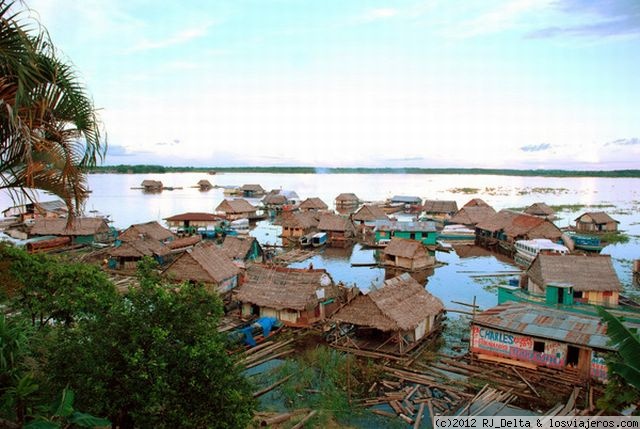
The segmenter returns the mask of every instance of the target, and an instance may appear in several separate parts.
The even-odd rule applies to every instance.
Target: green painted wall
[[[376,231],[375,238],[376,242],[378,242],[382,239],[389,239],[392,237],[396,237],[400,238],[411,239],[419,241],[426,245],[436,245],[437,235],[438,235],[436,231],[418,231],[414,232],[404,231]]]

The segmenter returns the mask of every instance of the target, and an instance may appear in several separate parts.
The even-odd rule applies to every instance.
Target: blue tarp
[[[258,319],[255,323],[260,325],[262,328],[263,333],[263,337],[266,338],[269,336],[271,331],[276,324],[277,323],[277,319],[272,317],[262,317]]]

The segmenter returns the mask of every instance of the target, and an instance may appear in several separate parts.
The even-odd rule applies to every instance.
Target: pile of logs
[[[247,369],[260,365],[274,359],[281,358],[294,352],[294,348],[290,345],[294,342],[293,338],[288,340],[275,342],[269,341],[244,351],[238,359],[237,364],[242,366]]]

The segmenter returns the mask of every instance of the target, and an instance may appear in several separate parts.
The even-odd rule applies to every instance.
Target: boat
[[[248,235],[250,231],[249,224],[249,220],[247,219],[239,219],[231,222],[230,223],[229,228],[230,230],[235,232],[240,235]]]
[[[532,239],[530,240],[517,240],[514,246],[516,251],[514,258],[516,263],[527,268],[539,253],[548,254],[568,254],[569,250],[566,246],[554,242],[548,239]]]
[[[327,242],[328,235],[324,232],[320,232],[313,235],[312,238],[311,243],[313,247],[320,247],[326,244]]]
[[[300,245],[303,247],[307,247],[312,245],[312,240],[315,233],[312,233],[301,236],[298,241]]]
[[[438,235],[438,239],[444,241],[475,241],[475,231],[467,226],[459,224],[453,224],[451,225],[446,225]]]
[[[599,252],[606,246],[602,243],[600,238],[595,236],[591,236],[577,235],[574,234],[569,236],[573,242],[576,249],[595,252]]]

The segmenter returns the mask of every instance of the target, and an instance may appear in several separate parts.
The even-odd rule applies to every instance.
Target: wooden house
[[[256,208],[247,201],[243,199],[226,200],[225,198],[217,207],[215,211],[222,214],[227,220],[231,221],[241,219],[250,219],[256,217]]]
[[[346,347],[352,350],[366,349],[386,353],[402,355],[410,351],[431,334],[439,330],[444,307],[443,303],[431,294],[408,274],[406,273],[388,280],[380,288],[358,296],[337,311],[331,319],[339,324],[338,332],[351,332],[345,335],[337,334],[332,345]],[[341,329],[344,325],[355,327],[355,329]]]
[[[321,214],[317,229],[322,232],[326,232],[328,236],[328,242],[331,246],[338,247],[342,247],[348,245],[355,238],[355,228],[350,219],[336,214],[325,213],[327,214]]]
[[[211,213],[201,212],[189,212],[185,213],[174,215],[164,219],[171,230],[182,233],[191,234],[197,233],[199,231],[214,231],[220,224],[222,220],[220,216]]]
[[[389,220],[389,219],[385,211],[379,206],[375,205],[370,205],[366,204],[356,211],[352,217],[352,219],[356,225],[360,225],[365,226],[372,228],[376,225],[376,221],[385,220]]]
[[[159,192],[163,190],[163,185],[161,181],[147,179],[142,181],[141,186],[144,192],[151,192],[149,193]]]
[[[207,191],[213,188],[213,186],[208,180],[204,179],[198,181],[197,186],[201,191]]]
[[[202,242],[202,237],[199,235],[194,235],[178,238],[170,242],[166,243],[166,247],[169,248],[172,253],[177,253],[186,250],[195,246]]]
[[[417,196],[396,195],[388,199],[388,204],[391,206],[399,206],[407,212],[418,212],[422,210],[422,199]]]
[[[450,200],[425,200],[424,202],[423,209],[425,216],[439,220],[446,220],[452,218],[458,210],[457,202]]]
[[[359,198],[353,193],[341,193],[336,197],[335,202],[336,211],[343,213],[351,213],[355,211],[358,207],[360,203]]]
[[[311,197],[302,202],[298,208],[300,211],[305,212],[309,211],[314,212],[322,212],[328,210],[328,205],[319,198],[317,197]]]
[[[244,284],[234,292],[234,298],[241,303],[243,316],[274,317],[288,325],[301,327],[308,326],[323,319],[337,308],[338,289],[334,284],[329,274],[324,270],[293,269],[274,266],[266,266],[256,264],[248,267]]]
[[[288,204],[288,201],[285,195],[280,194],[278,191],[272,191],[263,198],[262,202],[265,208],[272,210],[280,211],[284,209],[284,206]]]
[[[486,220],[496,214],[495,210],[489,206],[464,206],[453,215],[446,223],[451,224],[458,224],[470,227],[475,227],[475,225]]]
[[[68,220],[64,218],[35,219],[29,231],[29,236],[51,236],[70,237],[73,244],[90,244],[96,242],[105,243],[113,240],[113,235],[110,228],[105,219],[92,217],[78,217],[73,220],[70,226],[67,225]]]
[[[263,189],[261,185],[257,184],[246,184],[239,188],[240,195],[245,198],[258,198],[263,197],[266,193],[265,189]]]
[[[435,257],[430,255],[428,251],[421,242],[415,240],[393,237],[383,251],[381,257],[382,263],[385,267],[394,268],[410,271],[415,271],[422,270],[435,265]]]
[[[617,231],[619,222],[610,217],[606,212],[587,212],[575,219],[576,224],[575,231],[582,233],[598,233],[613,232]]]
[[[393,237],[403,238],[417,241],[427,245],[435,245],[437,240],[437,231],[434,222],[390,221],[378,221],[374,227],[375,235],[375,242],[380,245],[384,245],[390,241]]]
[[[476,232],[476,242],[481,245],[493,245],[500,244],[507,250],[513,253],[515,250],[514,245],[516,240],[528,240],[540,238],[545,238],[555,242],[559,241],[562,236],[562,232],[557,226],[547,219],[507,210],[502,210],[475,226]]]
[[[24,222],[31,219],[35,219],[44,218],[48,219],[53,218],[67,217],[68,209],[65,202],[61,200],[52,200],[54,201],[40,202],[36,202],[10,207],[1,212],[4,217],[15,217],[18,222]]]
[[[224,251],[211,244],[203,244],[187,250],[177,258],[163,271],[163,275],[171,280],[180,282],[203,283],[208,291],[223,294],[231,290],[237,286],[240,270],[227,255]]]
[[[530,294],[545,296],[545,301],[550,304],[561,304],[570,305],[576,303],[591,304],[605,306],[618,306],[620,292],[622,287],[613,266],[610,256],[606,255],[591,256],[581,255],[560,255],[539,254],[527,270],[523,282]]]
[[[470,350],[475,357],[485,360],[498,360],[502,364],[512,362],[519,365],[534,368],[539,366],[560,369],[569,369],[584,378],[607,381],[607,367],[604,360],[606,354],[614,350],[606,333],[606,326],[599,317],[574,312],[570,312],[535,304],[508,302],[476,314],[471,324],[471,337]]]
[[[295,213],[287,213],[283,214],[282,222],[282,238],[291,238],[296,239],[310,233],[315,230],[316,230],[319,222],[319,215],[314,212],[299,212]]]
[[[154,221],[132,225],[120,233],[117,238],[121,241],[131,241],[138,240],[142,238],[148,238],[162,243],[171,241],[176,238],[175,234],[155,221]]]
[[[550,220],[556,220],[555,211],[544,202],[539,202],[533,204],[525,209],[524,213],[529,215],[536,216]]]
[[[226,236],[222,245],[222,249],[233,261],[248,262],[262,262],[263,256],[263,250],[256,238],[250,236],[244,237]]]
[[[114,247],[109,249],[108,253],[109,259],[109,267],[113,269],[135,270],[139,262],[146,256],[154,258],[160,265],[164,264],[167,256],[172,250],[159,241],[150,237],[144,236],[136,239],[130,239],[121,242]]]

